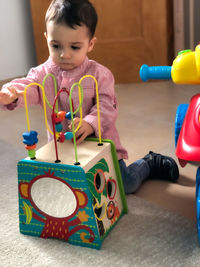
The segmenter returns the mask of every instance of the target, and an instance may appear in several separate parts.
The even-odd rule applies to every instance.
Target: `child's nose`
[[[60,55],[61,58],[71,58],[71,55],[69,50],[63,50]]]

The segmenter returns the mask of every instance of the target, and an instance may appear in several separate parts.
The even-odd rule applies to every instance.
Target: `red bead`
[[[28,146],[30,145],[25,145],[25,148],[28,150],[32,150],[36,149],[36,144],[32,145]]]
[[[63,143],[65,139],[65,137],[63,132],[60,132],[59,135],[59,142]]]
[[[58,123],[62,122],[62,120],[56,116],[58,115],[54,113],[52,116],[53,120],[54,123]]]

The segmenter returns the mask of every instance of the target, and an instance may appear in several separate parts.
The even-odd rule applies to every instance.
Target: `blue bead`
[[[72,139],[73,137],[73,133],[71,132],[67,132],[63,135],[65,135],[65,139],[68,140]]]
[[[71,120],[71,112],[67,112],[65,116],[67,118],[65,119]]]
[[[24,138],[23,143],[27,145],[32,145],[37,143],[38,141],[38,137],[37,139],[38,133],[35,131],[31,131],[29,132],[25,132],[22,134],[23,138]]]
[[[55,126],[55,128],[57,132],[61,132],[63,128],[61,123],[57,123]]]

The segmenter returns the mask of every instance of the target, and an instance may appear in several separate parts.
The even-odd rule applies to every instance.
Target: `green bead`
[[[28,150],[28,156],[32,159],[36,158],[35,157],[35,153],[36,154],[34,149],[30,150]]]

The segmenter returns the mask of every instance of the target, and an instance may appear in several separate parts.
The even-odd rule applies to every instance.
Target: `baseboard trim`
[[[17,76],[19,77],[14,77],[3,80],[0,80],[0,89],[1,91],[1,87],[5,84],[15,79],[20,78],[25,76]]]

